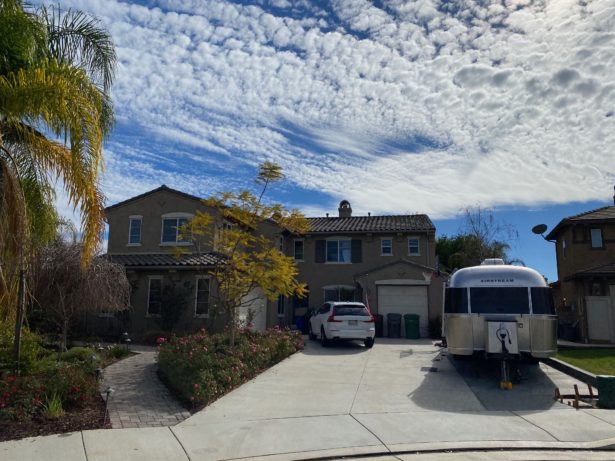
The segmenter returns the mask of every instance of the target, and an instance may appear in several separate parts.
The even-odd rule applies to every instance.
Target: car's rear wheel
[[[326,336],[324,329],[324,328],[321,327],[321,333],[320,337],[321,341],[321,345],[324,347],[328,347],[329,343],[329,341]]]
[[[308,335],[309,339],[313,341],[317,339],[317,336],[313,333],[311,323],[310,321],[308,328]]]
[[[374,344],[374,338],[366,338],[364,342],[366,348],[372,348]]]

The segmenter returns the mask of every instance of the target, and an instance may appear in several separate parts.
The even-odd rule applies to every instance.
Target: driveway
[[[342,344],[326,349],[315,343],[308,343],[306,349],[219,400],[208,408],[174,427],[173,432],[184,445],[191,459],[205,459],[206,452],[220,459],[306,451],[316,456],[318,450],[326,450],[328,455],[336,453],[351,454],[411,450],[433,447],[473,446],[553,446],[561,442],[591,442],[615,437],[615,413],[604,410],[575,410],[552,400],[555,386],[571,391],[575,380],[544,365],[527,367],[524,371],[524,381],[509,391],[499,390],[497,373],[474,368],[471,363],[455,364],[446,357],[441,357],[431,341],[381,340],[370,350],[353,343]]]
[[[543,365],[523,369],[524,381],[509,391],[499,391],[497,369],[478,367],[470,362],[456,363],[440,355],[431,342],[380,339],[372,350],[350,342],[325,349],[315,343],[308,343],[306,348],[220,399],[209,407],[173,427],[90,431],[63,437],[44,437],[0,445],[0,459],[35,459],[37,454],[61,453],[63,460],[179,459],[196,461],[264,457],[268,460],[397,453],[458,448],[484,450],[506,447],[563,449],[574,448],[596,449],[615,444],[615,413],[604,410],[576,410],[551,400],[556,385],[569,392],[576,381]]]

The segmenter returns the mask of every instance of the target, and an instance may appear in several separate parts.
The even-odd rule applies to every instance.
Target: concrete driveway
[[[546,366],[531,366],[524,370],[525,382],[508,391],[499,390],[497,372],[476,370],[470,363],[463,363],[459,371],[447,357],[441,357],[430,341],[382,340],[370,351],[358,343],[341,344],[326,349],[315,343],[308,343],[305,349],[172,429],[192,459],[206,459],[208,455],[221,459],[303,452],[302,457],[322,455],[324,450],[329,455],[403,451],[429,447],[478,446],[555,446],[561,442],[593,442],[615,437],[615,413],[602,410],[575,410],[551,400],[555,386],[571,390],[575,380]]]
[[[495,449],[503,447],[564,449],[571,448],[596,449],[615,444],[615,413],[604,410],[575,410],[552,400],[553,390],[557,385],[569,392],[575,381],[543,365],[524,368],[524,382],[507,391],[499,391],[497,369],[478,367],[470,362],[458,364],[440,355],[431,342],[381,339],[370,351],[358,343],[346,343],[324,349],[318,344],[309,342],[305,350],[291,357],[174,427],[153,429],[133,429],[86,431],[78,439],[70,435],[64,443],[73,443],[74,458],[65,456],[71,451],[66,447],[62,459],[85,459],[78,454],[87,452],[87,460],[168,459],[212,460],[265,457],[269,460],[344,456],[362,454],[380,454],[460,448]],[[41,438],[34,445],[23,442],[3,444],[0,454],[10,454],[9,459],[32,459],[35,449],[49,454],[59,439]]]

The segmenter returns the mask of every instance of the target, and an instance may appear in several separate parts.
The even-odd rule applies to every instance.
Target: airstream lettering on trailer
[[[544,358],[552,356],[557,352],[557,323],[551,290],[542,276],[533,269],[517,266],[505,265],[502,260],[485,260],[482,265],[461,269],[453,274],[445,291],[444,316],[444,332],[449,352],[454,355],[471,355],[479,351],[490,357],[509,359],[524,356],[536,358]]]

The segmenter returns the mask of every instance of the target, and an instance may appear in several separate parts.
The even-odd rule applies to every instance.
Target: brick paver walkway
[[[179,404],[160,381],[156,373],[157,368],[155,351],[145,351],[111,365],[104,370],[104,381],[101,386],[101,392],[105,399],[105,389],[110,386],[114,391],[110,396],[108,408],[110,420],[113,428],[155,427],[174,425],[189,417],[190,413]]]

